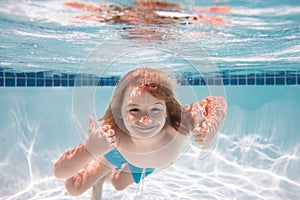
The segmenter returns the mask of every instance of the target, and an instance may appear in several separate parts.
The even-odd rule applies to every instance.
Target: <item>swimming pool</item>
[[[269,2],[257,1],[220,1],[217,5],[232,6],[230,13],[208,13],[226,20],[225,24],[214,26],[206,22],[202,26],[184,25],[161,27],[156,32],[163,33],[164,38],[159,40],[145,41],[132,38],[124,24],[100,24],[93,21],[82,22],[73,17],[84,11],[67,9],[61,1],[7,1],[0,6],[1,33],[0,64],[0,117],[0,149],[0,199],[86,199],[90,197],[90,192],[76,198],[69,197],[64,190],[63,181],[53,178],[52,166],[60,154],[80,143],[87,127],[86,114],[102,115],[110,99],[114,86],[124,72],[138,56],[141,63],[162,61],[159,66],[171,69],[182,76],[177,94],[182,95],[187,90],[200,99],[211,94],[225,95],[228,102],[228,114],[214,147],[207,155],[202,148],[194,147],[185,152],[175,164],[166,169],[157,171],[145,180],[141,199],[297,199],[300,193],[300,155],[298,126],[300,115],[299,109],[300,91],[300,39],[300,2],[290,0]],[[135,199],[139,185],[134,185],[122,192],[116,192],[108,185],[104,185],[104,199]],[[201,47],[201,54],[208,58],[200,69],[201,77],[190,64],[197,60],[194,50],[195,45]],[[94,67],[93,63],[100,53],[107,52],[105,62],[110,68]],[[102,45],[107,42],[119,45],[118,51],[126,53],[121,55],[116,55],[112,62],[108,58],[114,54],[114,46]],[[204,5],[199,1],[184,1],[185,10],[191,11],[190,4],[195,6]],[[141,51],[143,46],[154,55],[146,56]],[[131,1],[114,1],[118,4],[129,5]],[[215,1],[206,1],[205,6],[216,5]],[[182,101],[188,101],[192,98],[188,92]],[[190,52],[190,56],[182,57],[182,52]],[[126,45],[136,45],[133,52]],[[128,58],[124,65],[122,56]]]

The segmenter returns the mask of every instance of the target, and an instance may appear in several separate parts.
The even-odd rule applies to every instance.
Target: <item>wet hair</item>
[[[173,88],[176,83],[169,76],[163,72],[155,69],[149,68],[138,68],[128,73],[121,79],[116,88],[109,106],[106,111],[103,117],[98,120],[102,121],[106,124],[110,125],[118,133],[123,133],[127,131],[124,124],[122,117],[121,109],[127,89],[131,87],[137,87],[143,91],[147,92],[156,98],[165,102],[167,111],[167,115],[166,122],[164,128],[171,126],[181,134],[185,135],[189,135],[194,128],[195,122],[190,113],[188,109],[184,108],[179,104],[174,95]]]

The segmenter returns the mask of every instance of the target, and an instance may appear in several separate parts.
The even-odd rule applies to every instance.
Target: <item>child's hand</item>
[[[96,123],[93,117],[89,115],[89,121],[90,119],[89,126],[89,136],[85,144],[86,147],[90,154],[93,156],[99,157],[100,156],[112,149],[115,145],[116,138],[115,135],[115,130],[111,129],[110,125],[103,125],[98,129],[96,129]]]
[[[201,145],[207,145],[211,143],[215,136],[226,114],[227,104],[224,98],[222,97],[208,97],[198,103],[199,108],[202,112],[206,119],[193,130],[194,136],[194,138],[197,143]]]
[[[196,102],[196,104],[192,104],[191,108],[190,109],[190,113],[195,122],[195,127],[197,127],[201,125],[206,119],[203,113],[204,113],[203,108],[204,107],[200,107]]]
[[[201,125],[197,127],[193,130],[194,136],[195,141],[199,144],[202,145],[208,145],[213,139],[215,135],[211,128],[211,123],[209,123],[206,119]]]

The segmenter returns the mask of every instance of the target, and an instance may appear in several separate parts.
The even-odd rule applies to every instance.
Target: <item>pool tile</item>
[[[30,87],[35,87],[36,85],[36,79],[27,79],[27,85],[25,86]]]
[[[16,86],[15,79],[10,78],[6,78],[5,81],[5,86],[8,87],[12,87]]]
[[[223,84],[223,81],[221,76],[217,76],[216,78],[215,76],[215,85],[218,85],[219,86]]]
[[[100,77],[98,80],[97,86],[104,86],[104,80]]]
[[[187,86],[193,84],[193,79],[188,77],[186,77],[185,80]]]
[[[16,79],[17,83],[16,86],[19,87],[25,87],[26,85],[26,77],[25,73],[16,73]]]
[[[35,87],[36,85],[36,73],[34,72],[30,72],[26,73],[26,78],[27,82],[26,86],[29,87]]]
[[[201,86],[206,85],[206,82],[204,78],[202,77],[200,81],[200,85],[203,85]]]
[[[194,80],[194,85],[200,85],[200,77],[195,77]]]
[[[53,77],[53,84],[56,88],[57,87],[61,86],[61,79],[59,75],[55,74]]]
[[[276,77],[276,85],[284,85],[285,83],[285,81],[284,77]]]
[[[45,76],[43,71],[38,72],[36,74],[36,78],[39,79],[44,79],[44,75]]]
[[[285,72],[278,72],[275,76],[275,81],[276,85],[285,85]]]
[[[93,79],[95,79],[93,75],[89,75],[88,78],[88,84],[87,82],[88,86],[94,86],[95,84],[95,80]]]
[[[6,72],[4,73],[5,77],[6,78],[11,79],[15,79],[15,74],[11,72]]]
[[[104,82],[103,78],[100,77],[98,80],[97,86],[104,86]]]
[[[13,79],[7,78],[5,81],[5,86],[8,87],[12,87],[16,86],[15,79]]]
[[[4,75],[3,68],[0,68],[0,86],[3,87],[4,85]]]
[[[36,75],[37,79],[36,80],[36,86],[41,87],[45,86],[45,83],[44,72],[37,72]]]
[[[26,85],[26,79],[17,79],[17,85],[15,86],[20,87],[25,87]]]
[[[4,80],[5,80],[4,82],[6,87],[14,87],[16,85],[15,78],[15,74],[11,72],[4,72],[4,78],[5,76]]]
[[[229,78],[225,78],[221,79],[223,80],[223,85],[229,85],[230,83]]]
[[[100,79],[98,83],[98,86],[100,83],[100,86],[110,86],[111,84],[111,82],[109,77],[100,77]]]
[[[229,85],[230,83],[230,77],[227,72],[224,72],[222,75],[223,86],[224,85]]]
[[[37,79],[36,82],[36,86],[40,87],[44,87],[45,85],[45,80],[43,79]]]
[[[246,85],[246,75],[238,75],[238,85]]]
[[[66,87],[68,86],[68,74],[62,74],[61,77],[61,86]]]
[[[45,86],[48,87],[52,87],[53,85],[53,78],[50,76],[46,76],[45,79]]]
[[[27,72],[26,75],[27,79],[36,79],[36,73],[34,72]]]
[[[68,81],[68,83],[69,87],[73,87],[75,85],[76,75],[72,74],[69,74]]]
[[[81,77],[81,85],[78,86],[88,86],[89,78],[90,77],[86,74],[82,74]]]
[[[255,85],[256,82],[255,77],[256,77],[255,74],[251,73],[252,74],[248,74],[247,77],[247,85]]]
[[[61,86],[66,87],[68,87],[68,80],[66,79],[61,79]]]
[[[265,75],[262,73],[256,74],[256,78],[255,76],[256,80],[256,85],[265,85]]]
[[[238,85],[238,80],[237,75],[231,75],[230,80],[230,85]]]
[[[286,73],[286,84],[289,85],[295,85],[297,81],[296,78],[296,72],[294,71],[290,71]]]
[[[267,72],[266,75],[266,85],[274,85],[275,83],[275,77],[274,72]]]
[[[120,79],[121,78],[117,76],[113,76],[112,78],[111,76],[111,86],[116,86],[118,83]]]
[[[74,86],[78,86],[76,87],[81,86],[82,86],[82,74],[77,74],[75,80],[74,79],[75,83],[74,81]]]
[[[206,84],[209,85],[215,85],[215,82],[214,77],[207,77],[206,80]]]

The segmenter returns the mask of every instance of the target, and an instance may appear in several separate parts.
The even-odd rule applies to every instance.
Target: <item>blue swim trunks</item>
[[[143,171],[145,170],[145,177],[152,173],[154,170],[154,168],[145,168],[147,169],[140,168],[133,165],[129,163],[128,162],[115,147],[114,149],[104,155],[105,158],[112,164],[116,166],[116,169],[121,169],[121,167],[124,163],[128,163],[130,170],[134,179],[135,183],[139,183],[142,177]]]

